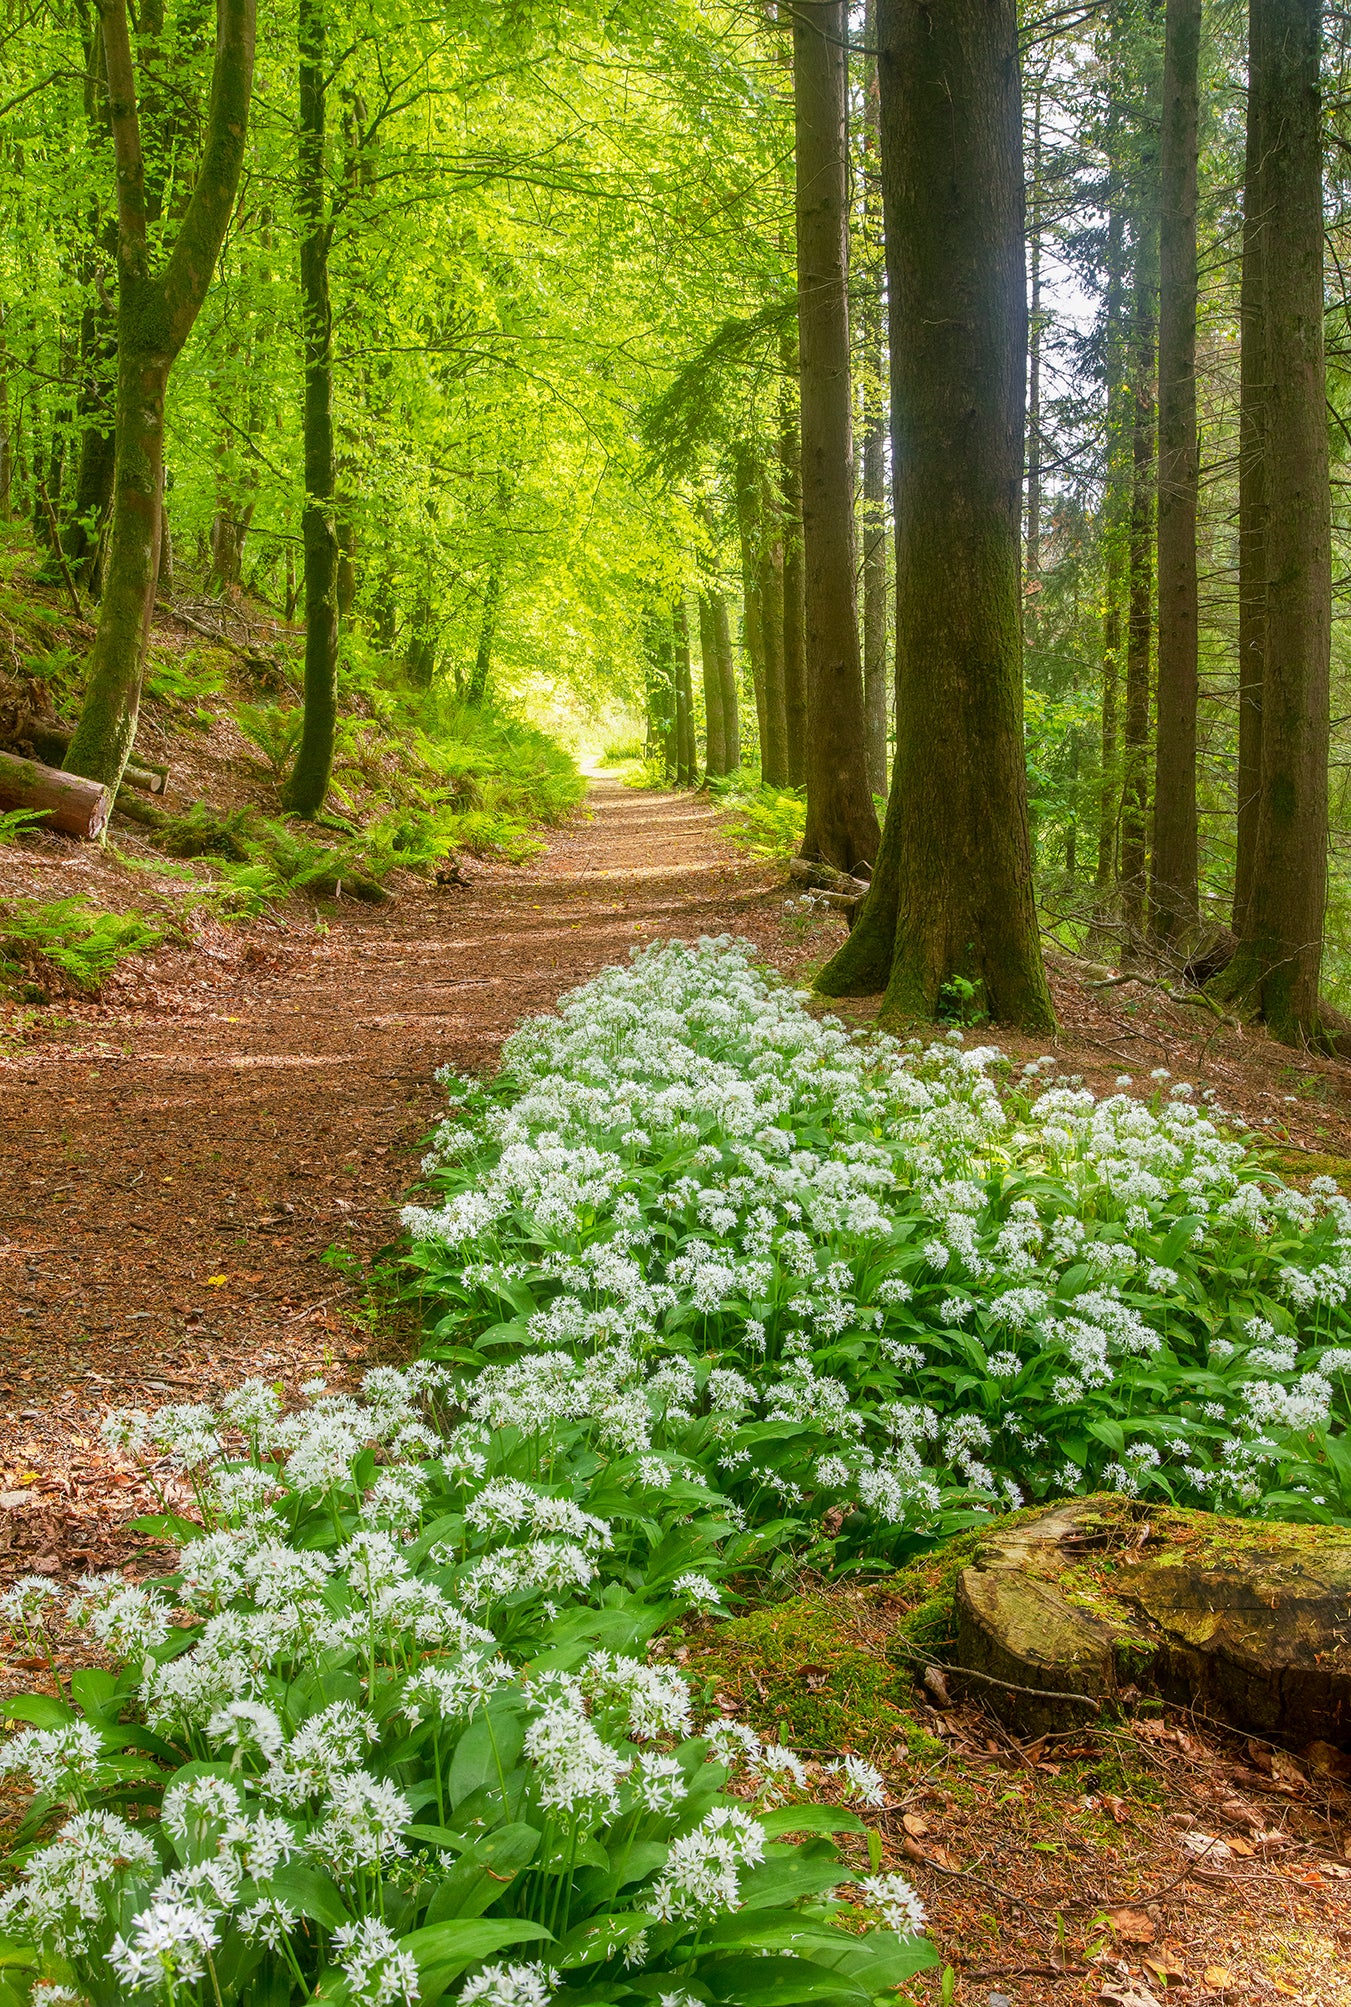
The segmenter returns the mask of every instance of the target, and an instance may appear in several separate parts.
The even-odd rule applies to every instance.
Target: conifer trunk
[[[1029,328],[1026,501],[1026,534],[1024,596],[1025,635],[1030,640],[1035,635],[1039,613],[1042,485],[1041,448],[1041,224],[1040,207],[1042,107],[1042,92],[1039,84],[1034,101],[1032,158],[1030,168],[1032,211],[1029,256]]]
[[[807,811],[802,856],[848,871],[877,858],[879,835],[867,774],[862,666],[857,625],[848,300],[847,15],[845,0],[798,0],[793,9],[796,205],[801,405],[803,548],[807,686]]]
[[[1287,1043],[1321,1036],[1319,989],[1327,867],[1331,558],[1324,352],[1324,232],[1320,100],[1321,8],[1318,0],[1251,0],[1249,103],[1255,107],[1268,171],[1261,176],[1265,230],[1261,256],[1262,348],[1265,365],[1265,633],[1259,807],[1248,898],[1237,953],[1218,983],[1224,994],[1252,1009]]]
[[[299,73],[298,206],[301,220],[300,282],[304,371],[304,458],[305,492],[302,521],[305,622],[304,713],[301,738],[284,800],[290,813],[313,818],[322,809],[330,784],[337,718],[338,615],[337,598],[339,551],[333,508],[335,466],[332,409],[332,321],[328,274],[329,234],[325,180],[326,130],[326,0],[300,0],[298,16]]]
[[[1199,619],[1196,534],[1199,469],[1196,399],[1198,77],[1202,0],[1167,0],[1161,153],[1157,554],[1158,631],[1156,744],[1150,929],[1159,945],[1179,951],[1194,941],[1199,925],[1196,753]]]
[[[144,664],[160,557],[164,400],[171,367],[186,340],[205,296],[234,203],[242,162],[253,71],[255,25],[254,0],[217,0],[217,37],[207,127],[200,169],[172,250],[159,273],[150,270],[144,167],[125,0],[99,0],[117,175],[118,213],[118,355],[114,496],[98,625],[91,654],[85,699],[65,763],[69,770],[100,781],[116,792],[135,735]]]
[[[930,1017],[953,1002],[981,1006],[993,1018],[1044,1032],[1055,1024],[1041,957],[1032,884],[1021,710],[1021,546],[1026,336],[1022,158],[1015,0],[878,0],[883,192],[887,251],[893,464],[905,473],[897,483],[897,753],[884,837],[871,890],[850,938],[818,981],[827,994],[859,994],[885,987],[884,1021]]]

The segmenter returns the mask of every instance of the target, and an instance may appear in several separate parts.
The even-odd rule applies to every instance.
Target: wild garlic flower
[[[861,1879],[859,1886],[861,1892],[882,1914],[888,1927],[904,1937],[918,1936],[922,1933],[927,1918],[924,1905],[911,1884],[898,1873]]]
[[[366,1916],[354,1923],[340,1926],[333,1934],[333,1950],[347,1981],[352,2007],[412,2007],[419,1997],[417,1962],[411,1953],[400,1951],[395,1936],[381,1920]]]
[[[464,2007],[548,2007],[560,1982],[559,1972],[540,1963],[490,1964],[468,1981],[458,1996]]]

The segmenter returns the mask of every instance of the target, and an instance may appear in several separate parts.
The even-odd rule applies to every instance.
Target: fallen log
[[[811,886],[844,898],[847,903],[853,903],[861,899],[870,888],[868,881],[839,870],[827,864],[794,856],[788,863],[789,874]]]
[[[3,734],[11,745],[30,746],[39,760],[58,766],[65,760],[73,734],[72,729],[52,721],[29,716],[20,718],[12,730]],[[144,793],[160,795],[166,793],[169,769],[132,752],[123,775],[123,783]]]
[[[38,761],[0,752],[0,810],[27,810],[44,813],[52,827],[86,841],[99,840],[105,830],[112,803],[110,791],[100,783],[43,764]]]

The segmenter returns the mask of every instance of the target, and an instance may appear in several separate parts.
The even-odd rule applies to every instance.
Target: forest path
[[[732,931],[771,943],[782,908],[782,876],[732,850],[721,814],[702,796],[647,793],[595,778],[586,814],[548,836],[546,852],[522,867],[483,866],[468,889],[416,887],[382,910],[342,904],[324,934],[255,932],[245,960],[180,989],[173,1010],[74,1012],[53,1036],[0,1050],[0,1579],[39,1559],[49,1573],[105,1564],[111,1557],[110,1464],[99,1452],[98,1423],[109,1406],[211,1398],[252,1371],[294,1385],[317,1369],[336,1380],[366,1357],[349,1281],[320,1257],[336,1244],[366,1256],[395,1237],[398,1209],[441,1101],[431,1076],[442,1063],[484,1072],[513,1026],[648,939]]]

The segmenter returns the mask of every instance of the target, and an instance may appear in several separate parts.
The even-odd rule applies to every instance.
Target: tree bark
[[[782,533],[782,648],[787,781],[790,786],[805,786],[807,775],[807,707],[804,572],[801,479],[801,439],[799,415],[799,360],[796,327],[785,328],[781,341],[780,357],[783,379],[780,395],[779,473]]]
[[[722,697],[722,714],[724,757],[724,772],[730,775],[739,773],[741,761],[738,690],[727,597],[720,591],[712,597],[713,632],[716,646]]]
[[[675,693],[675,748],[676,782],[679,787],[694,787],[698,779],[693,712],[691,659],[687,612],[683,597],[676,600],[672,608],[673,666]]]
[[[766,468],[759,517],[760,532],[758,556],[760,632],[763,669],[766,742],[762,764],[766,783],[777,788],[787,787],[790,781],[785,670],[785,601],[784,522],[782,508]]]
[[[721,664],[719,659],[712,601],[709,594],[705,592],[699,595],[699,632],[705,711],[706,772],[710,777],[723,775],[728,771],[727,762]]]
[[[113,797],[104,784],[15,755],[0,751],[0,811],[25,810],[44,813],[50,826],[87,842],[101,839],[110,811]]]
[[[1030,172],[1032,208],[1029,256],[1029,324],[1026,503],[1026,534],[1024,588],[1025,637],[1030,641],[1035,635],[1039,615],[1042,493],[1041,435],[1041,247],[1042,90],[1039,83],[1034,98],[1033,139]]]
[[[255,0],[218,0],[216,49],[203,160],[171,253],[159,274],[150,271],[143,164],[125,0],[99,0],[116,160],[119,217],[117,426],[113,509],[104,570],[104,588],[83,706],[66,763],[69,770],[101,781],[115,792],[135,735],[145,657],[159,564],[164,399],[171,366],[185,342],[205,296],[232,210],[243,156],[254,61]]]
[[[741,441],[735,455],[735,488],[743,587],[743,643],[750,672],[757,714],[760,769],[762,785],[770,781],[766,765],[768,736],[761,617],[761,591],[759,557],[761,527],[762,478],[753,448]]]
[[[1151,911],[1151,929],[1159,945],[1178,952],[1193,944],[1199,927],[1196,755],[1199,616],[1196,535],[1199,465],[1196,402],[1198,91],[1201,0],[1167,0],[1161,151],[1157,565],[1158,619],[1157,706]]]
[[[1152,177],[1147,166],[1141,171],[1145,187],[1136,204],[1136,239],[1132,291],[1130,411],[1131,415],[1131,491],[1127,557],[1128,595],[1121,849],[1122,903],[1128,950],[1139,946],[1145,923],[1149,773],[1150,676],[1153,629],[1153,550],[1156,420],[1155,386],[1157,310],[1157,215]]]
[[[1267,153],[1261,131],[1262,94],[1250,90],[1246,123],[1240,318],[1238,692],[1238,751],[1235,876],[1232,921],[1234,933],[1242,938],[1251,893],[1260,805],[1263,688],[1266,652],[1266,429],[1269,371],[1265,351],[1264,298],[1264,249],[1268,234]]]
[[[845,0],[798,0],[793,10],[796,206],[801,404],[803,548],[807,686],[807,815],[801,855],[847,871],[878,856],[879,831],[867,775],[862,665],[857,627],[848,300],[847,15]]]
[[[339,550],[334,517],[334,432],[332,414],[332,325],[328,263],[330,234],[325,183],[326,127],[326,0],[300,0],[298,19],[299,69],[298,207],[301,219],[300,280],[304,361],[304,496],[302,534],[306,636],[302,735],[285,795],[287,810],[310,819],[321,811],[330,784],[337,719],[338,608],[337,593]]]
[[[1021,545],[1026,335],[1022,149],[1015,0],[879,0],[879,73],[888,279],[893,464],[897,469],[897,752],[884,838],[872,884],[852,935],[818,981],[827,994],[861,994],[886,986],[882,1016],[890,1022],[931,1016],[958,993],[996,1018],[1042,1032],[1054,1027],[1033,897],[1021,715]]]
[[[880,205],[880,106],[875,53],[865,53],[863,87],[863,238],[867,255],[867,285],[860,315],[863,335],[862,548],[863,613],[862,642],[867,775],[872,794],[885,797],[887,790],[887,611],[886,488],[887,374]],[[865,51],[876,50],[876,3],[866,0],[864,33]]]
[[[1255,105],[1264,156],[1273,165],[1260,179],[1266,225],[1261,259],[1262,347],[1265,364],[1265,636],[1259,809],[1249,892],[1237,953],[1217,984],[1224,994],[1254,1009],[1278,1038],[1290,1043],[1321,1036],[1319,988],[1327,875],[1331,556],[1324,350],[1324,232],[1320,103],[1321,8],[1318,0],[1251,0],[1249,104]]]

